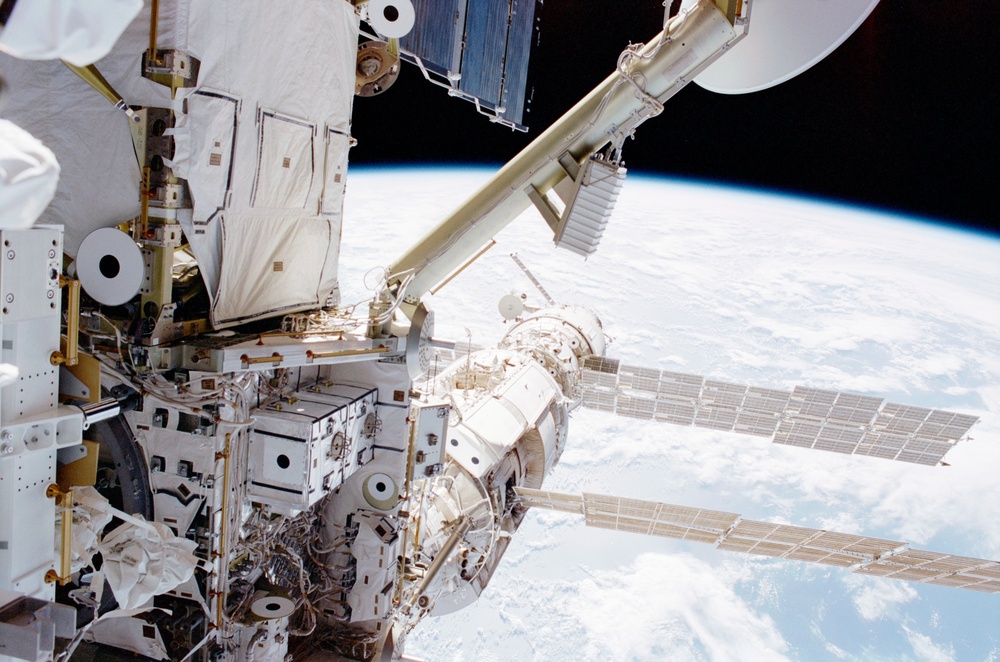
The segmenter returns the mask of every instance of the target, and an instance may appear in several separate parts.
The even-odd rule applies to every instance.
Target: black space
[[[1000,5],[987,1],[933,0],[917,2],[883,0],[863,26],[833,54],[797,78],[768,90],[746,95],[716,95],[691,84],[667,104],[664,114],[644,124],[624,149],[626,164],[633,173],[652,173],[781,190],[869,206],[1000,232],[997,201],[998,84],[995,29],[1000,23]],[[479,116],[472,107],[424,81],[418,70],[406,64],[397,85],[379,97],[355,100],[353,135],[360,141],[351,153],[352,165],[435,163],[497,164],[506,161],[613,70],[619,52],[631,41],[646,41],[658,32],[664,11],[660,0],[547,0],[542,11],[540,37],[531,59],[529,134],[514,133]]]

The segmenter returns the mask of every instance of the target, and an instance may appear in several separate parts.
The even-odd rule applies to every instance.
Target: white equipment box
[[[294,514],[312,506],[330,491],[338,487],[359,468],[373,457],[373,446],[380,423],[376,412],[377,390],[372,387],[322,382],[294,393],[286,399],[269,403],[251,412],[256,421],[250,443],[250,494],[254,501],[270,505],[277,513]]]

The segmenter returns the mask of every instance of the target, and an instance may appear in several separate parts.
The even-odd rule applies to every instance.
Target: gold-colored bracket
[[[276,352],[270,356],[258,357],[250,357],[245,354],[241,356],[241,362],[246,365],[251,365],[267,363],[271,363],[276,366],[282,362],[285,358],[280,354]]]
[[[70,279],[60,276],[59,282],[61,287],[68,287],[67,324],[65,343],[65,354],[60,351],[54,351],[50,356],[50,364],[55,365],[77,366],[79,360],[79,352],[78,348],[80,317],[80,297],[81,285],[79,280]]]
[[[72,531],[73,505],[73,490],[64,491],[56,484],[50,484],[46,490],[46,497],[57,499],[57,505],[61,510],[61,535],[60,570],[58,574],[53,568],[47,571],[44,578],[45,583],[58,582],[61,587],[70,581],[71,575]]]
[[[149,39],[149,43],[147,53],[147,62],[154,63],[158,63],[157,54],[158,11],[159,0],[152,0],[151,5]]]
[[[314,352],[309,349],[306,353],[307,359],[311,361],[319,359],[342,357],[358,355],[377,354],[382,354],[390,352],[390,347],[381,346],[374,348],[357,349],[351,350],[338,350],[323,352]]]

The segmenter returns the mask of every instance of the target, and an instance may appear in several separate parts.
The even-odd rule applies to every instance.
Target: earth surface
[[[573,413],[568,449],[544,486],[551,490],[616,494],[741,513],[745,517],[910,541],[914,547],[1000,560],[1000,239],[874,211],[776,195],[630,175],[601,246],[588,260],[553,247],[551,233],[538,214],[529,210],[496,237],[497,245],[429,300],[437,318],[436,336],[492,345],[505,331],[496,304],[505,293],[526,293],[531,305],[545,302],[508,255],[516,251],[557,302],[588,306],[599,313],[611,342],[607,353],[628,363],[789,390],[801,385],[879,395],[895,402],[948,409],[982,417],[971,437],[948,453],[948,467],[929,467],[778,446],[759,438],[625,419],[585,409]],[[533,511],[526,519],[479,603],[451,616],[423,621],[407,640],[406,654],[431,660],[946,660],[1000,660],[1000,596],[861,576],[839,569],[721,552],[705,545],[592,529],[570,514]],[[365,273],[390,262],[492,174],[489,169],[355,169],[349,179],[341,257],[343,302],[366,300]]]

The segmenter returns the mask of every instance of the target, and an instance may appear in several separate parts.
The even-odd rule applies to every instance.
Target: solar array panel
[[[974,590],[990,593],[1000,593],[1000,563],[978,559],[922,550],[908,549],[891,556],[865,565],[857,569],[858,573]]]
[[[403,58],[415,63],[447,85],[461,92],[458,96],[475,100],[478,107],[517,126],[523,126],[527,91],[528,65],[535,27],[536,0],[413,0],[416,19],[413,30],[400,40]]]
[[[581,380],[583,406],[634,418],[659,421],[772,438],[775,443],[847,454],[856,454],[928,465],[938,464],[949,450],[967,434],[977,417],[945,411],[884,402],[883,398],[797,386],[792,392],[761,388],[709,379],[696,375],[631,366],[605,357],[590,357],[584,360]]]
[[[718,549],[848,568],[857,573],[1000,594],[1000,562],[908,548],[905,542],[775,523],[741,519],[738,514],[643,500],[586,493],[580,496],[520,487],[515,489],[522,505],[581,514],[589,526],[714,544]]]

